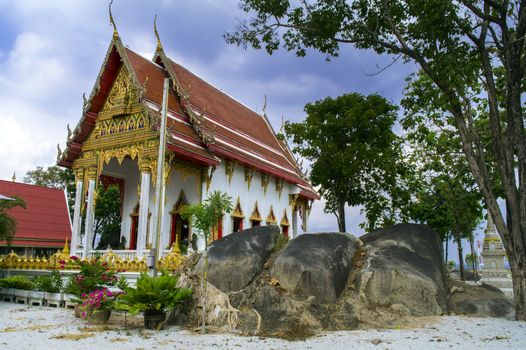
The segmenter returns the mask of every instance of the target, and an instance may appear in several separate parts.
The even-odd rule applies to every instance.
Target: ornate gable
[[[266,219],[267,224],[276,224],[276,218],[273,210],[273,206],[271,204],[269,213]]]
[[[130,113],[134,106],[138,104],[138,96],[137,89],[134,87],[129,72],[123,64],[120,68],[109,94],[101,111],[99,114],[101,116]]]
[[[255,221],[262,221],[259,210],[258,206],[258,202],[256,201],[251,215],[250,218],[250,220]]]
[[[241,207],[239,195],[237,199],[236,205],[232,213],[231,214],[232,217],[240,218],[243,219],[244,217],[244,215]]]

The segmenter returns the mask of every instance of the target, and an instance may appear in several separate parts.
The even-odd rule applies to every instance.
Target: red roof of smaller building
[[[26,209],[17,207],[8,210],[8,213],[17,220],[17,231],[10,245],[14,246],[63,247],[66,238],[71,239],[71,227],[65,192],[61,189],[54,189],[33,185],[8,181],[0,180],[0,193],[9,197],[17,196],[26,202]],[[6,241],[0,241],[0,245],[6,245]]]

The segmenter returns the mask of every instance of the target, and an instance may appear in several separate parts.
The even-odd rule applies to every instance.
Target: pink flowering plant
[[[106,288],[101,289],[93,291],[89,293],[83,293],[81,297],[82,304],[81,305],[81,314],[82,318],[86,318],[98,310],[112,310],[114,302],[119,293],[115,293]]]
[[[73,259],[76,257],[71,257],[79,270],[79,273],[72,275],[67,287],[67,291],[80,297],[85,294],[87,295],[94,291],[102,290],[109,286],[113,286],[117,283],[118,279],[115,269],[106,262],[99,259],[91,260],[87,260]]]

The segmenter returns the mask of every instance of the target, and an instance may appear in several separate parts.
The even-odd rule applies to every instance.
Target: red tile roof
[[[104,88],[93,98],[91,110],[86,113],[87,117],[95,116],[111,87],[110,81],[114,79],[119,67],[116,62],[128,61],[133,74],[145,89],[144,102],[148,108],[158,111],[161,105],[164,80],[169,74],[162,65],[171,66],[180,87],[188,93],[190,99],[185,106],[205,117],[204,129],[215,137],[215,143],[208,146],[204,144],[190,122],[188,115],[183,111],[182,100],[171,88],[168,100],[169,119],[168,124],[171,136],[168,140],[170,150],[182,157],[202,163],[216,165],[220,163],[218,157],[237,160],[241,165],[248,166],[301,186],[301,195],[313,199],[319,199],[318,195],[301,175],[295,161],[286,146],[277,139],[266,117],[262,116],[213,86],[170,59],[164,62],[160,57],[156,60],[159,64],[146,59],[129,49],[123,48],[118,40],[110,50],[106,65],[101,72],[101,86],[104,82]],[[80,146],[93,128],[93,119],[80,124],[82,134],[69,144],[66,158],[58,164],[69,167],[80,152]],[[126,56],[124,60],[117,60],[120,51]]]
[[[65,194],[63,189],[53,189],[32,185],[8,181],[0,180],[0,193],[9,197],[17,196],[26,202],[27,209],[16,207],[7,211],[17,220],[17,231],[11,243],[14,246],[26,246],[55,247],[59,248],[63,247],[66,238],[71,239],[71,227]],[[4,245],[7,243],[0,241],[0,245]]]

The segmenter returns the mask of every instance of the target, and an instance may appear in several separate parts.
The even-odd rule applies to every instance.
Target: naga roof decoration
[[[278,139],[264,111],[262,116],[205,81],[170,59],[165,53],[154,20],[154,31],[157,38],[157,48],[152,61],[144,58],[123,45],[111,15],[111,22],[114,27],[114,35],[89,98],[84,98],[82,116],[77,126],[68,133],[67,146],[65,152],[60,150],[57,161],[60,166],[72,167],[75,160],[84,152],[83,145],[93,132],[99,113],[107,103],[116,80],[123,68],[127,72],[130,86],[134,93],[130,95],[136,104],[142,106],[148,123],[154,131],[158,131],[162,101],[163,80],[168,77],[172,83],[168,99],[167,146],[169,150],[187,160],[214,166],[220,164],[221,158],[227,161],[234,161],[242,166],[254,168],[260,172],[297,185],[300,189],[300,195],[310,199],[320,198],[305,177],[285,141]]]

